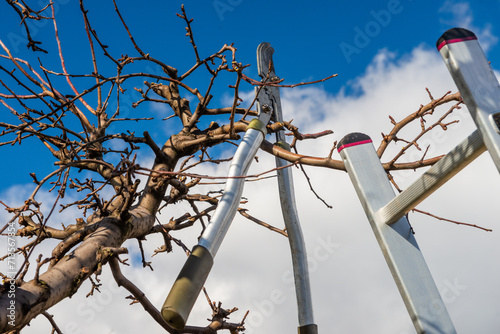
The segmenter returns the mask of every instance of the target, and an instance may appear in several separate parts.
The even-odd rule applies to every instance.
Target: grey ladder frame
[[[413,208],[486,150],[489,152],[498,170],[500,171],[500,86],[474,34],[466,29],[456,28],[447,31],[438,40],[437,47],[447,66],[478,129],[457,146],[400,194],[396,195],[389,181],[370,138],[366,135],[359,133],[352,133],[344,137],[339,144],[339,151],[360,200],[413,323],[418,333],[441,333],[452,334],[456,331],[412,232],[405,215]]]

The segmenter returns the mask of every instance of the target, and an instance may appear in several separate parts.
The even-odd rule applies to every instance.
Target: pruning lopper
[[[275,73],[272,57],[274,50],[269,43],[261,43],[257,49],[257,63],[258,71],[264,85],[256,88],[258,117],[251,121],[243,138],[236,151],[229,169],[228,176],[223,195],[210,221],[197,244],[193,249],[172,287],[162,308],[162,316],[173,328],[180,329],[184,328],[192,308],[205,282],[213,264],[215,256],[238,209],[244,186],[244,178],[255,155],[267,133],[266,126],[270,121],[283,122],[281,107],[279,87],[271,84],[279,80]],[[306,251],[298,217],[294,196],[292,172],[289,168],[285,168],[287,161],[277,157],[276,159],[278,182],[281,206],[291,250],[297,302],[298,306],[299,334],[317,334],[317,327],[314,323]],[[286,143],[284,129],[276,132],[277,146],[289,150],[290,146]]]

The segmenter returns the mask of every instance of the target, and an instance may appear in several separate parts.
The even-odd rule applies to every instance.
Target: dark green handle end
[[[318,328],[316,324],[311,324],[299,327],[298,328],[298,334],[318,334]]]
[[[182,329],[186,326],[187,319],[196,301],[210,271],[213,264],[213,257],[207,249],[201,246],[195,246],[178,276],[170,291],[162,308],[162,316],[174,329]]]

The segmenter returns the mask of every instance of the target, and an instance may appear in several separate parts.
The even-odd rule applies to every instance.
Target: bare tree
[[[174,243],[189,252],[190,247],[175,237],[175,232],[198,224],[205,226],[218,203],[218,194],[200,192],[198,186],[201,181],[215,177],[192,172],[193,168],[228,161],[211,147],[236,143],[256,112],[251,102],[248,108],[242,108],[239,92],[243,84],[247,87],[264,85],[258,80],[250,78],[243,72],[248,65],[238,62],[236,48],[232,45],[223,45],[218,52],[207,56],[198,50],[194,34],[193,21],[182,7],[178,17],[186,23],[187,43],[191,43],[193,52],[192,67],[183,73],[160,58],[154,57],[140,47],[140,35],[133,35],[114,0],[113,4],[123,32],[128,35],[132,50],[124,46],[119,53],[111,51],[93,27],[92,15],[80,0],[80,11],[84,21],[92,72],[75,74],[69,71],[73,59],[65,58],[53,4],[35,9],[24,1],[5,0],[11,9],[6,15],[19,15],[21,25],[26,30],[29,50],[39,54],[39,64],[13,55],[5,43],[0,40],[1,52],[0,100],[4,110],[1,123],[1,145],[17,151],[34,141],[42,143],[49,159],[51,155],[57,169],[41,176],[34,165],[31,175],[36,188],[20,207],[12,207],[6,198],[0,202],[11,218],[0,230],[7,245],[15,234],[17,241],[1,259],[8,262],[14,253],[25,260],[13,273],[1,273],[4,283],[0,287],[0,331],[17,333],[39,314],[46,316],[57,333],[62,332],[46,310],[76,293],[84,281],[91,280],[94,289],[98,287],[99,276],[104,265],[109,265],[118,284],[128,290],[158,324],[171,333],[180,333],[168,325],[143,292],[123,275],[120,268],[125,264],[123,242],[136,238],[141,249],[145,236],[160,233],[165,243],[158,246],[157,252],[171,252]],[[392,170],[413,169],[434,164],[440,157],[426,157],[426,148],[419,148],[418,140],[427,133],[437,128],[444,130],[453,122],[445,119],[462,104],[458,92],[434,98],[429,91],[429,100],[399,122],[390,117],[393,127],[390,133],[382,135],[378,153],[389,176]],[[287,159],[292,165],[321,167],[344,171],[343,162],[332,158],[335,146],[321,158],[297,153],[296,141],[309,139],[314,140],[332,133],[328,130],[313,134],[305,134],[290,122],[268,124],[269,133],[286,128],[293,137],[293,153],[265,141],[261,147],[264,152]],[[161,122],[181,129],[167,138],[155,141],[146,130],[141,135],[132,131],[138,122],[146,122],[153,118],[124,113],[123,109],[131,107],[138,111],[143,104],[166,104],[174,114]],[[212,333],[225,329],[236,334],[244,330],[244,317],[235,323],[226,320],[235,309],[224,309],[206,296],[214,312],[206,327],[186,327],[182,333]],[[212,89],[224,73],[232,74],[233,82],[228,89],[233,95],[233,105],[212,108]],[[47,41],[37,41],[30,32],[29,21],[45,20],[53,26],[55,50]],[[192,210],[167,222],[160,223],[156,216],[181,202],[188,203]],[[240,213],[252,221],[286,236],[286,231],[265,223],[261,213],[241,209]],[[402,155],[412,147],[422,150],[422,158],[412,162],[399,162]],[[409,140],[401,138],[401,130],[414,123],[421,127],[417,136]],[[154,163],[150,166],[143,166],[137,157],[139,150],[154,153]],[[386,159],[385,154],[389,145],[398,141],[406,144],[395,156]],[[134,88],[142,97],[128,105],[121,100],[126,91]],[[49,206],[41,207],[41,193],[53,193],[56,200]],[[71,221],[63,221],[62,227],[56,223],[58,215],[68,212],[78,212]],[[9,321],[10,293],[15,291],[15,322]],[[39,246],[57,240],[51,253],[38,253]],[[437,121],[430,124],[424,120],[442,105]],[[186,83],[194,76],[204,75],[206,82]],[[138,176],[147,176],[146,184],[140,184]],[[77,201],[65,202],[67,197],[78,197]],[[45,66],[57,60],[61,66]],[[148,66],[162,71],[144,71]],[[296,86],[273,83],[284,88]],[[150,264],[143,258],[145,268]]]

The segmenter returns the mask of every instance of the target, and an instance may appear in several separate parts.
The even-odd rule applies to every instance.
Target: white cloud
[[[311,278],[316,320],[321,332],[340,333],[413,333],[412,324],[347,175],[343,172],[308,167],[315,190],[335,207],[332,211],[314,198],[300,172],[295,172],[295,186],[298,209],[310,259]],[[300,143],[301,152],[321,156],[327,156],[334,139],[338,140],[351,131],[367,132],[378,145],[381,131],[388,132],[391,126],[387,114],[398,120],[428,101],[426,86],[436,97],[455,87],[438,53],[421,46],[407,55],[399,56],[382,49],[363,75],[351,81],[349,88],[335,95],[315,86],[282,91],[284,118],[294,120],[302,131],[313,133],[329,128],[335,131],[334,137]],[[229,308],[236,306],[241,309],[230,318],[237,323],[249,308],[248,333],[291,333],[296,331],[297,322],[295,300],[289,273],[291,268],[287,239],[241,218],[237,215],[217,256],[214,267],[207,281],[207,288],[211,298]],[[491,288],[500,280],[499,266],[491,266],[500,250],[499,231],[489,233],[412,214],[410,218],[418,241],[439,289],[447,299],[447,306],[458,332],[494,333],[500,326],[500,313],[498,289]],[[139,305],[128,306],[124,298],[128,293],[117,290],[108,270],[102,276],[104,293],[87,299],[83,296],[90,285],[83,285],[81,293],[50,310],[68,333],[96,332],[100,333],[159,332],[159,328]],[[500,183],[497,171],[485,154],[422,204],[421,208],[442,216],[495,228],[495,211]],[[134,267],[124,269],[124,273],[136,283],[159,308],[186,258],[178,247],[173,254],[160,254],[152,259],[155,271]],[[246,183],[244,195],[248,200],[249,213],[275,226],[283,227],[275,179]],[[433,139],[437,152],[446,151],[463,139],[473,128],[465,113],[459,115],[463,122],[439,140]],[[190,323],[204,325],[210,312],[202,294],[191,316]],[[252,165],[249,173],[260,172],[272,168],[275,159],[260,152],[260,163]],[[39,333],[47,321],[37,318],[25,333]],[[192,232],[177,232],[174,237],[185,237],[194,243],[199,229],[195,228]],[[150,237],[154,242],[146,244],[146,255],[161,244],[160,238]],[[182,209],[175,209],[162,214],[167,218],[182,214]],[[448,287],[456,282],[463,288],[454,293]],[[214,173],[220,174],[226,167],[213,166]],[[407,184],[414,176],[405,176],[400,183]],[[354,96],[344,91],[356,91]]]
[[[296,172],[296,195],[311,262],[311,276],[317,322],[321,328],[340,333],[412,333],[412,325],[350,182],[344,173],[308,167],[316,191],[335,207],[330,211],[312,197],[302,176]],[[377,145],[380,140],[380,131],[387,132],[391,127],[387,114],[398,120],[428,101],[427,86],[436,97],[456,88],[438,53],[421,46],[410,54],[399,57],[383,49],[364,74],[351,82],[349,91],[357,91],[354,96],[342,92],[335,95],[316,87],[298,88],[282,91],[284,119],[294,118],[296,124],[306,133],[332,129],[336,132],[334,138],[339,139],[349,132],[358,131],[369,133]],[[217,258],[221,266],[212,273],[211,279],[217,286],[217,279],[234,282],[227,287],[230,291],[228,303],[232,301],[241,308],[251,307],[253,314],[250,333],[287,333],[295,331],[296,321],[295,300],[288,281],[283,278],[290,269],[286,243],[280,236],[272,234],[241,219],[236,219]],[[478,258],[484,257],[484,248],[492,255],[498,250],[498,235],[436,221],[423,216],[411,215],[411,221],[417,233],[417,237],[439,289],[447,298],[449,310],[458,330],[466,332],[484,325],[482,332],[490,332],[500,324],[489,315],[478,315],[477,308],[500,312],[486,284],[483,290],[475,282],[499,278],[500,272],[478,262]],[[493,218],[494,197],[479,200],[480,193],[492,193],[499,184],[496,171],[486,155],[476,162],[423,204],[421,208],[446,217],[489,226]],[[248,206],[252,213],[272,224],[282,226],[274,179],[261,184],[247,184],[244,195],[250,199]],[[436,146],[436,154],[446,152],[474,129],[465,111],[454,116],[462,122],[443,136],[427,139]],[[325,156],[329,152],[333,138],[326,138],[315,142],[301,143],[300,147],[303,153]],[[339,246],[330,255],[320,260],[314,258],[315,249],[321,245],[321,238],[327,238]],[[287,299],[283,304],[270,304],[271,296],[275,291],[284,293]],[[261,158],[261,163],[251,168],[263,170],[272,166],[273,160]],[[465,289],[450,296],[449,285],[456,282]],[[483,251],[477,253],[462,246],[478,242]],[[465,203],[481,203],[481,212],[471,212]],[[403,175],[400,182],[405,186],[413,178]],[[464,318],[461,314],[474,314],[474,317]],[[471,176],[475,181],[474,187],[469,184]],[[254,282],[257,274],[260,278],[258,283]],[[491,176],[480,179],[478,175]],[[250,251],[246,257],[245,252],[249,247]],[[474,266],[474,275],[469,269]]]
[[[459,27],[468,29],[474,32],[477,36],[486,53],[492,46],[497,45],[498,39],[492,32],[492,25],[489,23],[485,23],[481,26],[477,26],[474,21],[474,17],[472,11],[468,2],[459,2],[452,0],[450,0],[445,2],[439,11],[440,13],[444,13],[448,17],[441,19],[441,23],[451,27]]]
[[[318,238],[331,238],[339,247],[322,262],[311,260],[316,264],[311,274],[317,321],[321,328],[340,333],[397,333],[412,332],[412,325],[347,176],[343,172],[328,171],[317,168],[308,168],[316,189],[335,209],[329,210],[312,197],[300,173],[296,173],[296,194],[310,257],[319,244]],[[398,120],[428,101],[427,86],[435,97],[442,96],[449,90],[457,90],[439,54],[422,46],[417,48],[410,54],[399,57],[383,49],[364,74],[350,83],[356,94],[339,93],[335,96],[319,88],[309,87],[282,91],[284,118],[293,118],[304,133],[315,132],[329,128],[335,131],[334,139],[339,139],[349,132],[359,131],[368,133],[378,145],[381,131],[388,132],[391,126],[387,114]],[[486,285],[483,293],[475,281],[489,281],[490,276],[499,277],[499,271],[477,261],[484,254],[464,249],[463,245],[477,242],[490,250],[489,254],[494,254],[490,247],[497,249],[498,235],[441,222],[423,216],[411,215],[411,221],[417,233],[416,237],[426,257],[439,289],[446,297],[452,318],[459,332],[466,332],[475,326],[484,326],[483,332],[490,332],[500,323],[490,317],[478,315],[477,308],[500,312]],[[240,291],[254,291],[254,297],[249,303],[257,314],[265,317],[260,327],[248,333],[286,333],[294,331],[295,324],[294,297],[281,275],[289,269],[286,245],[278,236],[264,236],[264,232],[249,233],[246,228],[239,233],[233,229],[223,249],[217,259],[229,266],[245,261],[233,254],[247,245],[254,248],[247,260],[248,268],[244,272],[253,279],[256,272],[265,277],[266,287],[247,279],[238,280]],[[494,199],[478,200],[481,192],[492,193],[499,183],[498,173],[485,155],[424,203],[421,208],[443,216],[492,227]],[[257,215],[263,206],[276,208],[266,211],[265,218],[269,223],[281,222],[274,183],[269,181],[269,188],[255,185],[246,188],[245,196],[250,197],[251,211]],[[427,138],[435,147],[435,153],[445,153],[472,132],[474,127],[464,109],[454,117],[462,122],[441,136]],[[300,144],[301,152],[323,156],[329,152],[333,138],[326,138],[318,141]],[[287,292],[288,302],[284,305],[274,305],[273,317],[266,318],[264,305],[274,289]],[[455,282],[466,289],[450,296],[449,285]],[[471,212],[465,204],[481,203],[481,212]],[[403,176],[401,183],[406,186],[414,177]],[[464,319],[460,314],[474,314],[473,318]],[[470,274],[470,265],[475,268],[474,275]],[[476,184],[470,185],[470,178],[474,178]],[[420,131],[418,123],[413,131]],[[462,207],[468,214],[462,213]]]

